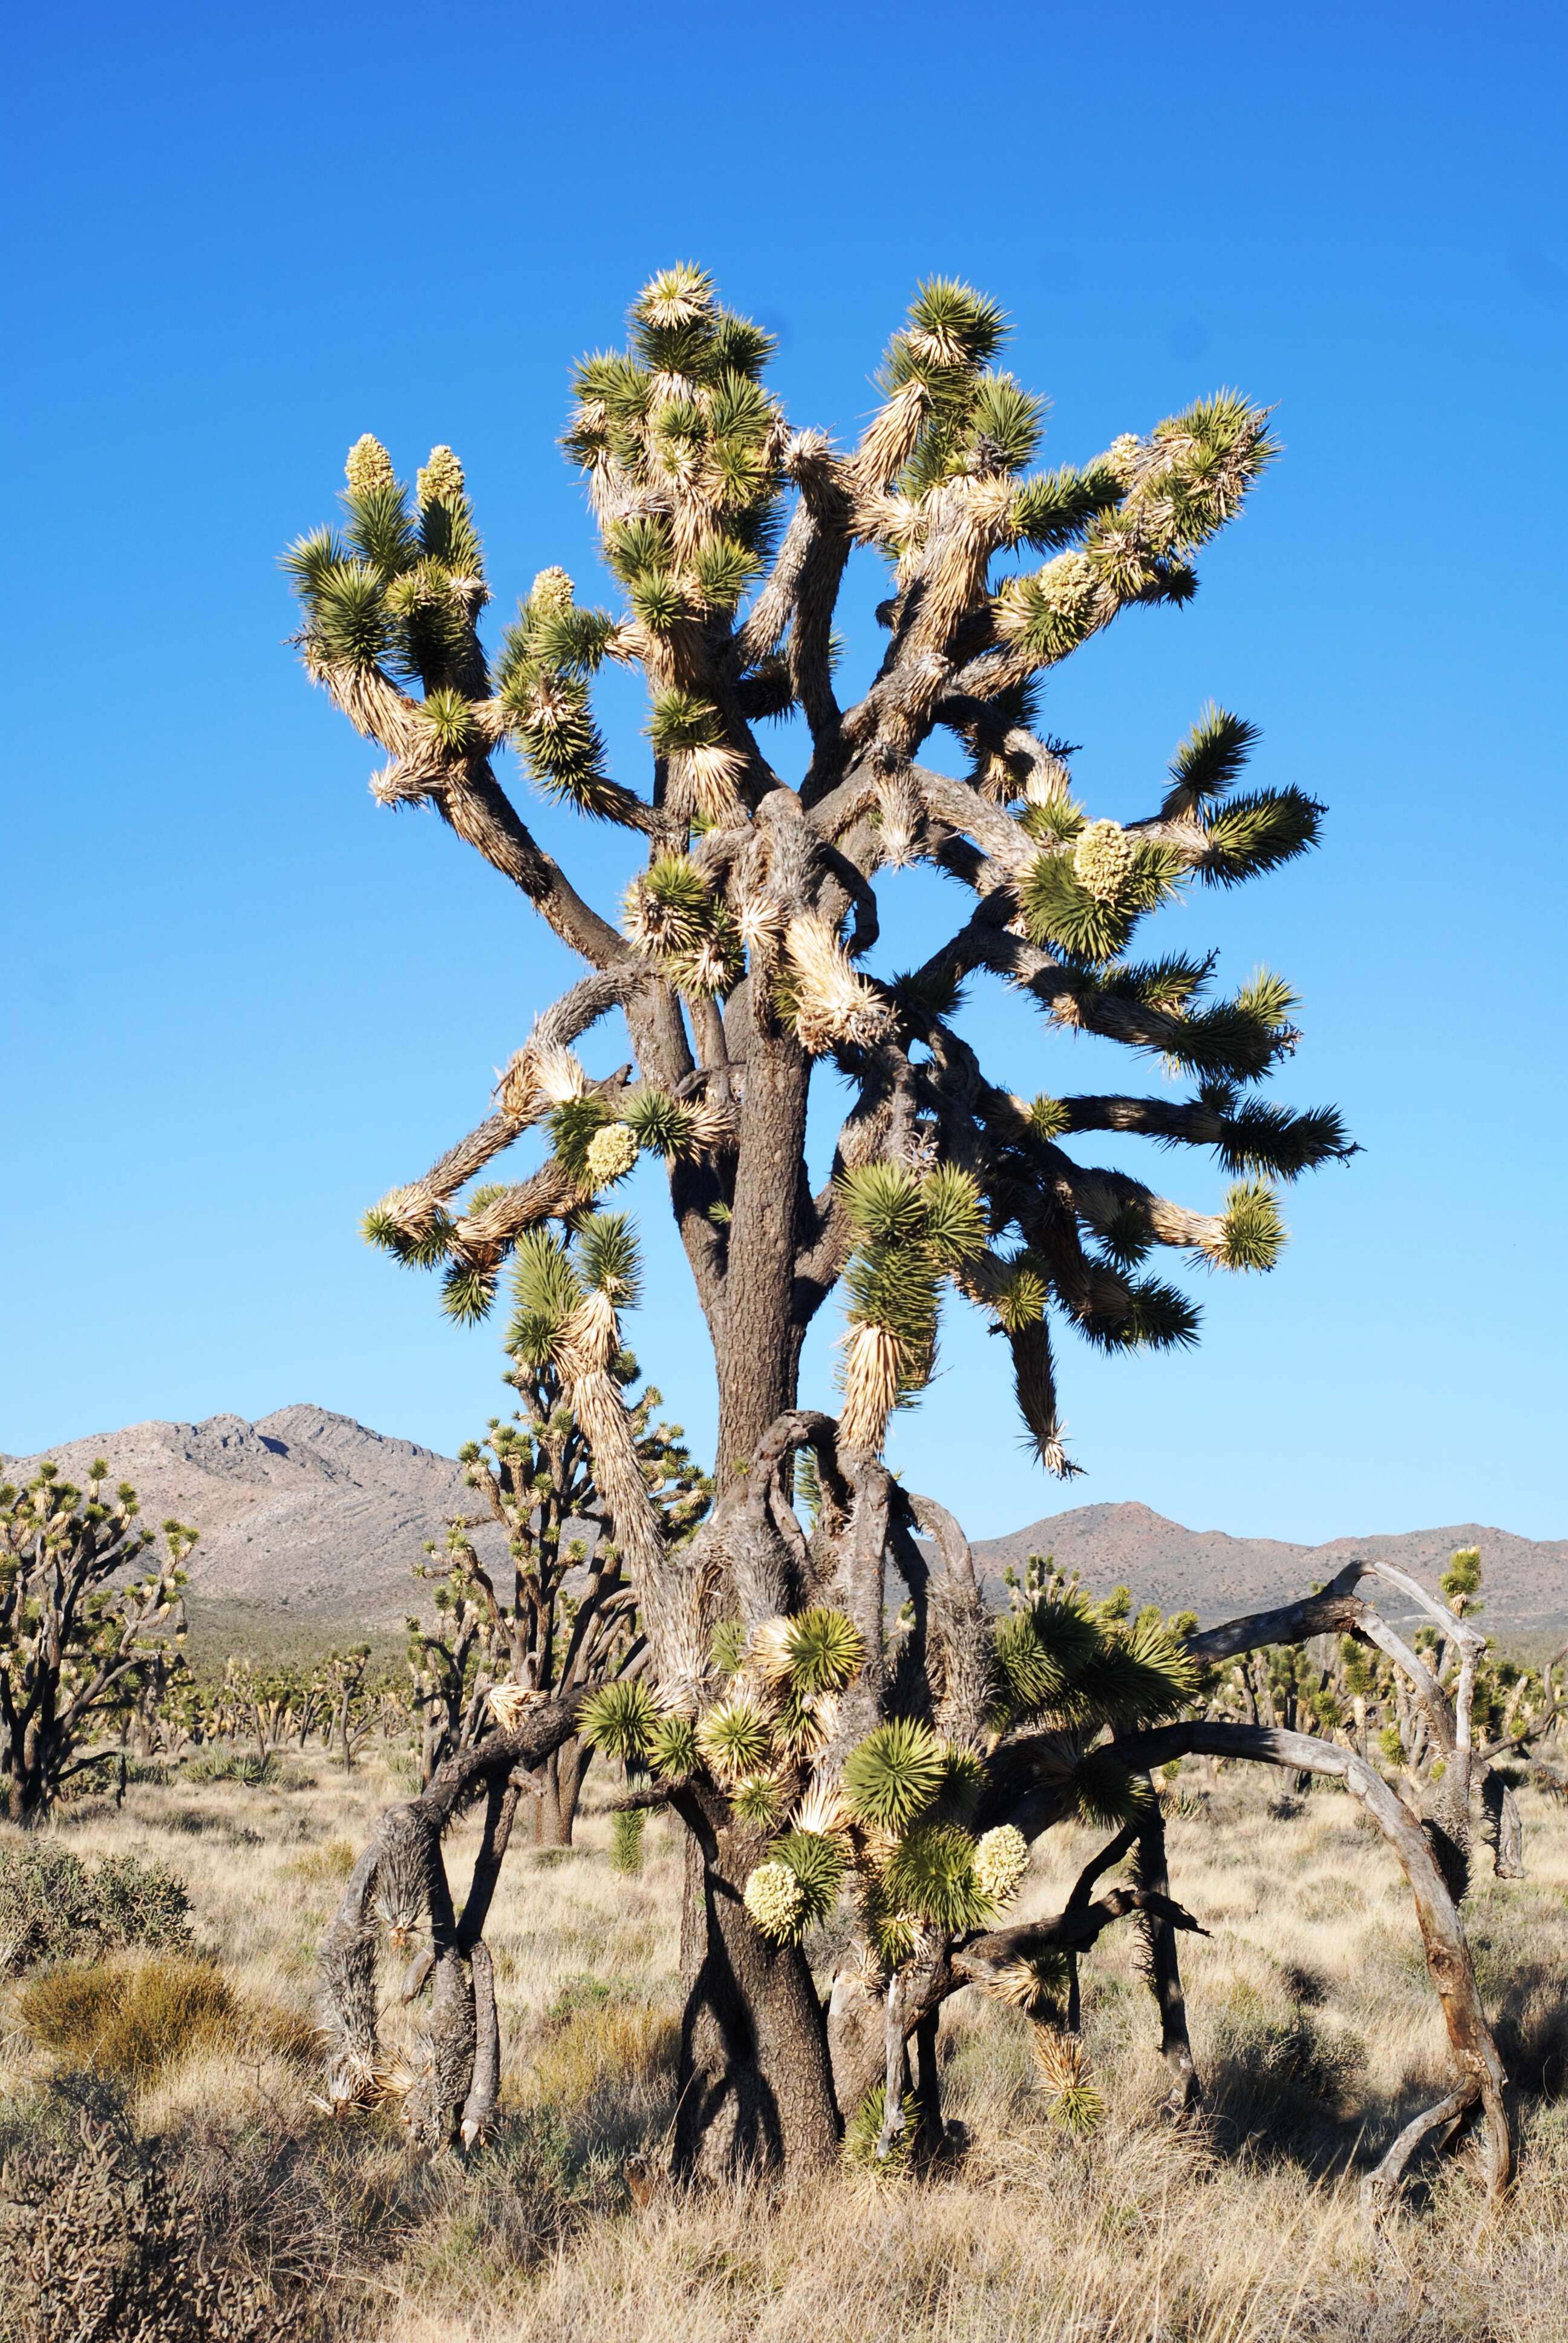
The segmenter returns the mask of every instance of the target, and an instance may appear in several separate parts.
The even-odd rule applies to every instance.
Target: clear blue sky
[[[545,561],[595,574],[579,489],[557,452],[570,357],[616,338],[626,301],[657,265],[695,256],[781,338],[776,379],[796,420],[853,430],[882,344],[921,273],[961,273],[1010,307],[1017,371],[1055,400],[1048,459],[1080,458],[1221,382],[1274,402],[1288,455],[1208,559],[1192,609],[1128,618],[1062,674],[1050,705],[1096,813],[1148,810],[1169,750],[1211,693],[1263,726],[1256,779],[1303,783],[1332,807],[1322,851],[1275,878],[1166,917],[1165,940],[1219,943],[1235,979],[1265,959],[1297,982],[1306,1041],[1276,1094],[1342,1104],[1366,1152],[1291,1192],[1293,1245],[1271,1280],[1207,1280],[1201,1353],[1110,1363],[1064,1339],[1065,1414],[1090,1477],[1065,1490],[1030,1470],[1015,1438],[993,1345],[955,1321],[941,1378],[892,1460],[985,1534],[1070,1503],[1134,1496],[1194,1525],[1303,1538],[1476,1518],[1538,1536],[1564,1534],[1562,976],[1564,458],[1563,17],[1546,6],[829,6],[285,5],[29,11],[10,35],[8,538],[3,1447],[18,1452],[136,1420],[315,1402],[449,1449],[498,1404],[496,1335],[446,1323],[433,1285],[362,1248],[357,1215],[479,1116],[492,1079],[567,970],[522,903],[430,817],[378,812],[365,791],[372,758],[294,664],[276,549],[330,512],[346,447],[371,427],[407,469],[448,440],[467,465],[502,610]],[[655,1280],[634,1339],[701,1447],[711,1434],[708,1368],[648,1180]],[[1096,1087],[1094,1055],[1004,1005],[980,1027],[1017,1087]],[[1152,1155],[1153,1176],[1209,1204],[1224,1182],[1206,1160]],[[614,850],[538,819],[612,900]],[[894,956],[940,913],[917,881],[894,921]],[[611,739],[635,757],[638,711],[618,700]],[[871,648],[861,578],[851,648]]]

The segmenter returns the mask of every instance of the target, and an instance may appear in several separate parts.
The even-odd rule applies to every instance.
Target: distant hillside
[[[195,1424],[153,1422],[65,1443],[45,1452],[79,1484],[95,1456],[108,1461],[112,1476],[135,1484],[145,1521],[155,1525],[171,1515],[198,1527],[202,1537],[189,1562],[192,1595],[308,1617],[321,1625],[397,1626],[413,1605],[417,1590],[408,1574],[427,1539],[441,1535],[447,1516],[474,1501],[457,1462],[404,1440],[386,1437],[349,1418],[317,1407],[295,1404],[255,1423],[225,1413]],[[5,1460],[7,1478],[29,1473],[40,1459]]]
[[[399,1627],[417,1594],[408,1574],[427,1538],[440,1537],[447,1516],[473,1500],[455,1461],[320,1408],[297,1404],[252,1423],[230,1414],[191,1425],[156,1422],[65,1443],[47,1452],[78,1483],[96,1455],[136,1486],[149,1523],[175,1514],[203,1532],[192,1559],[192,1592],[237,1623],[243,1612],[275,1615],[333,1634],[352,1625],[373,1631]],[[1139,1599],[1197,1611],[1206,1623],[1304,1592],[1357,1554],[1382,1555],[1432,1583],[1455,1545],[1479,1544],[1486,1565],[1488,1625],[1527,1633],[1568,1624],[1568,1539],[1536,1543],[1475,1523],[1308,1546],[1184,1528],[1138,1503],[1079,1506],[976,1546],[977,1557],[994,1589],[1005,1564],[1046,1551],[1100,1592],[1124,1582]],[[39,1460],[2,1459],[7,1478],[26,1474]]]
[[[1009,1563],[1020,1565],[1031,1552],[1049,1553],[1098,1592],[1125,1583],[1141,1600],[1153,1600],[1168,1610],[1196,1609],[1205,1624],[1296,1595],[1328,1579],[1357,1554],[1384,1559],[1432,1584],[1456,1546],[1479,1546],[1486,1573],[1485,1614],[1489,1626],[1533,1631],[1568,1623],[1568,1540],[1533,1542],[1488,1525],[1468,1523],[1400,1534],[1346,1537],[1314,1546],[1187,1529],[1137,1503],[1082,1506],[1042,1519],[1022,1530],[976,1544],[976,1559],[994,1586]]]

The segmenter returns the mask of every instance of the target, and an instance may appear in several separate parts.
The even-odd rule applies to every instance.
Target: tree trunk
[[[689,1957],[700,1951],[683,2016],[672,2165],[678,2177],[749,2178],[788,2167],[791,2176],[828,2167],[837,2156],[840,2121],[832,2089],[825,2020],[805,1955],[797,1946],[772,1946],[753,1927],[741,1901],[746,1876],[761,1852],[757,1833],[723,1825],[691,1796],[677,1801],[701,1853],[700,1932],[685,1931]]]
[[[1488,1823],[1488,1834],[1493,1848],[1495,1876],[1504,1879],[1519,1879],[1524,1876],[1522,1817],[1511,1787],[1499,1773],[1488,1767],[1483,1775],[1481,1800]]]
[[[552,1755],[547,1765],[540,1769],[538,1795],[533,1801],[533,1837],[535,1845],[541,1848],[564,1848],[571,1846],[582,1785],[591,1754],[587,1745],[575,1738]]]
[[[746,1080],[741,1146],[738,1156],[722,1325],[714,1331],[719,1411],[715,1476],[720,1496],[732,1484],[759,1439],[776,1417],[794,1406],[803,1329],[799,1321],[794,1273],[799,1181],[811,1061],[792,1037],[762,1034],[754,1028],[747,1039]]]
[[[1172,2082],[1166,2107],[1171,2114],[1188,2114],[1198,2105],[1202,2094],[1191,2049],[1176,1934],[1169,1921],[1154,1910],[1143,1917],[1148,1956],[1147,1976],[1159,2009],[1161,2021],[1161,2051]],[[1157,1805],[1137,1838],[1133,1866],[1139,1885],[1169,1900],[1170,1893],[1163,1823]]]

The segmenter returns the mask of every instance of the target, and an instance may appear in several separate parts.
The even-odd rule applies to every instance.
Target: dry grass
[[[237,1995],[216,1962],[156,1953],[96,1964],[74,1963],[50,1969],[28,1980],[18,1994],[17,2009],[23,2027],[38,2045],[75,2065],[85,2066],[140,2089],[166,2068],[228,2053],[239,2057],[272,2052],[304,2064],[315,2047],[314,2029],[296,2010],[263,2005]]]
[[[671,1825],[651,1822],[640,1874],[611,1869],[609,1817],[590,1812],[578,1850],[554,1858],[524,1851],[508,1865],[491,1920],[508,2074],[498,2129],[473,2162],[411,2167],[392,2123],[375,2117],[336,2131],[308,2117],[293,2052],[309,2010],[312,1948],[347,1863],[394,1784],[376,1760],[347,1782],[325,1772],[311,1787],[222,1783],[137,1786],[125,1811],[82,1815],[64,1834],[80,1853],[129,1851],[169,1864],[188,1884],[196,1940],[238,2021],[188,2027],[175,2054],[128,2070],[138,2126],[178,2142],[213,2235],[228,2236],[386,2343],[799,2343],[849,2333],[859,2343],[995,2343],[1012,2337],[1096,2343],[1559,2343],[1568,2311],[1568,1814],[1526,1794],[1528,1881],[1479,1881],[1469,1907],[1479,1966],[1521,2096],[1522,2184],[1504,2217],[1478,2238],[1479,2200],[1462,2164],[1430,2174],[1374,2258],[1355,2221],[1353,2170],[1435,2087],[1443,2047],[1402,1880],[1342,1796],[1316,1793],[1282,1816],[1255,1777],[1189,1765],[1181,1782],[1190,1807],[1170,1828],[1173,1890],[1213,1934],[1182,1942],[1195,2051],[1208,2090],[1202,2121],[1176,2132],[1153,2114],[1165,2085],[1131,1932],[1109,1935],[1085,1971],[1086,2045],[1104,2117],[1082,2139],[1050,2119],[1023,2021],[971,1993],[951,2004],[942,2040],[950,2111],[968,2127],[969,2153],[927,2179],[879,2188],[849,2177],[779,2198],[634,2190],[627,2177],[655,2162],[669,2111],[680,1865]],[[60,2059],[27,2011],[35,1983],[0,2002],[0,2088],[19,2096]],[[1066,1830],[1040,1847],[1020,1908],[1054,1908],[1096,1842]],[[269,2036],[255,2012],[293,2012],[294,2026]],[[458,1880],[471,1831],[451,1851]]]

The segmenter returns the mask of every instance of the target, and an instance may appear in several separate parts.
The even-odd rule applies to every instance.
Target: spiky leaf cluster
[[[864,1640],[856,1625],[842,1613],[825,1606],[813,1606],[789,1616],[781,1644],[791,1684],[798,1693],[817,1694],[842,1689],[858,1672],[864,1661]]]
[[[844,1173],[839,1183],[845,1214],[857,1242],[844,1273],[846,1315],[849,1328],[870,1327],[883,1331],[896,1345],[896,1403],[902,1403],[928,1383],[935,1364],[940,1301],[945,1282],[984,1248],[987,1233],[986,1212],[978,1185],[970,1174],[944,1164],[922,1174],[900,1162],[875,1162]]]
[[[920,1823],[907,1830],[890,1854],[883,1875],[887,1892],[900,1910],[949,1935],[978,1925],[991,1916],[994,1905],[979,1883],[975,1867],[976,1843],[970,1834],[956,1825],[936,1821]]]
[[[744,971],[745,959],[739,926],[723,896],[699,865],[686,855],[668,854],[657,856],[631,884],[624,900],[623,924],[627,938],[661,967],[679,990],[689,994],[723,996],[732,990]]]
[[[658,1709],[648,1687],[639,1677],[608,1684],[589,1696],[581,1712],[578,1727],[583,1738],[604,1754],[624,1760],[644,1760],[651,1739],[660,1721]]]
[[[472,613],[484,593],[482,551],[457,462],[448,448],[431,451],[444,493],[416,503],[397,479],[390,456],[370,435],[364,435],[348,455],[342,533],[324,528],[296,541],[283,559],[304,611],[301,644],[308,659],[320,669],[385,668],[431,689],[471,681]]]
[[[1199,1673],[1180,1638],[1158,1615],[1142,1614],[1130,1625],[1094,1605],[1076,1589],[1054,1587],[1004,1614],[996,1626],[996,1654],[1011,1718],[1038,1718],[1074,1727],[1147,1725],[1178,1713],[1197,1694]]]
[[[895,1719],[877,1727],[848,1755],[843,1770],[843,1790],[851,1810],[859,1820],[889,1833],[902,1831],[929,1805],[940,1788],[946,1775],[946,1752],[935,1734],[919,1719]]]
[[[1028,932],[1035,942],[1057,945],[1073,959],[1101,967],[1123,954],[1139,919],[1171,897],[1188,865],[1180,850],[1162,840],[1135,840],[1111,822],[1098,822],[1080,831],[1071,851],[1043,852],[1026,872],[1020,893]]]

